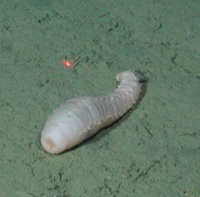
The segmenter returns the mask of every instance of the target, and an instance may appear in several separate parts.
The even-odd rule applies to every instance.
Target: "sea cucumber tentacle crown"
[[[81,97],[72,99],[67,101],[54,111],[54,112],[48,119],[42,132],[41,137],[41,143],[44,149],[48,152],[54,154],[58,154],[80,143],[94,134],[100,129],[112,123],[128,111],[136,102],[139,96],[141,89],[141,85],[138,80],[136,76],[133,72],[129,71],[125,71],[117,74],[116,78],[120,83],[115,91],[105,96],[93,97]]]

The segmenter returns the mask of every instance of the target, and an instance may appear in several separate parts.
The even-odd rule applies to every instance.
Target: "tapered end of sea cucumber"
[[[128,81],[130,79],[138,81],[138,79],[134,72],[130,71],[123,71],[125,72],[121,72],[116,75],[116,80],[120,82],[125,79],[126,80]]]
[[[119,83],[118,87],[115,91],[115,93],[117,93],[121,95],[126,95],[127,93],[130,97],[131,103],[132,105],[136,102],[139,97],[139,95],[141,91],[141,84],[138,79],[134,72],[130,71],[125,71],[118,74],[117,74],[116,78]]]

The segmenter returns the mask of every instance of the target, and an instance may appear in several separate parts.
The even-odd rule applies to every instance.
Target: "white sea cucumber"
[[[116,78],[120,83],[115,91],[105,96],[93,97],[81,97],[72,99],[67,101],[54,111],[52,115],[48,119],[45,125],[41,135],[41,143],[44,149],[48,152],[54,154],[58,154],[80,143],[94,134],[99,130],[104,127],[112,123],[128,111],[136,102],[139,96],[141,89],[141,85],[136,76],[133,72],[129,71],[125,71],[117,74]]]

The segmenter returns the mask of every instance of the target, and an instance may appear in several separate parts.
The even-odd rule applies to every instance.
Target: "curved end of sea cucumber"
[[[118,73],[116,76],[116,80],[120,82],[124,79],[128,79],[129,78],[133,79],[138,80],[138,79],[135,74],[134,72],[130,71],[125,71]]]

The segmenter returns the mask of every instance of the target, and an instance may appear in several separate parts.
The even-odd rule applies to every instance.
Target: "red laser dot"
[[[73,66],[73,62],[69,60],[65,60],[64,59],[63,64],[66,68],[71,68]]]

